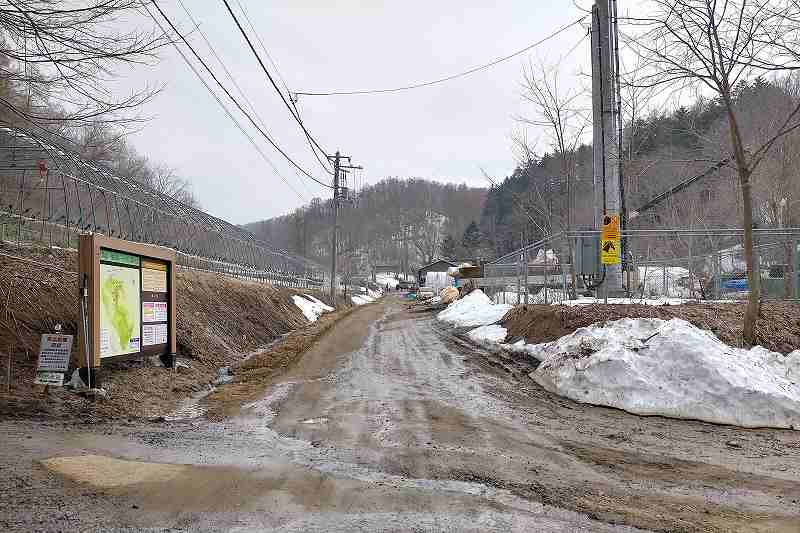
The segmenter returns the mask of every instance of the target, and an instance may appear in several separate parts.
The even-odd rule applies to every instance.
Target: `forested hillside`
[[[338,213],[339,244],[343,268],[366,268],[366,264],[400,264],[406,261],[406,248],[410,265],[424,263],[442,255],[442,244],[448,241],[448,255],[473,256],[478,250],[479,242],[464,238],[465,231],[470,224],[479,220],[487,189],[440,183],[427,180],[387,178],[375,184],[364,187],[350,203],[345,203]],[[310,205],[297,209],[291,214],[245,225],[259,237],[277,246],[318,261],[327,261],[329,257],[332,219],[331,200],[317,200]]]
[[[680,226],[700,228],[741,226],[741,194],[734,169],[728,163],[717,169],[711,168],[729,156],[729,127],[722,103],[711,99],[698,99],[693,104],[628,120],[625,127],[623,162],[627,210],[632,214],[654,196],[687,179],[712,169],[705,177],[638,217],[630,216],[629,226],[639,228]],[[512,175],[488,192],[481,218],[481,231],[486,245],[498,256],[519,246],[522,234],[528,243],[565,228],[568,221],[572,228],[591,226],[593,219],[592,148],[584,145],[563,155],[555,152],[521,162]],[[752,178],[755,222],[760,227],[792,226],[800,223],[800,146],[800,133],[795,130],[774,143]],[[768,80],[761,78],[738,84],[734,93],[740,120],[738,125],[752,145],[763,143],[774,124],[779,123],[800,98],[797,77]],[[565,159],[568,164],[571,209],[567,210],[567,179],[562,170]]]

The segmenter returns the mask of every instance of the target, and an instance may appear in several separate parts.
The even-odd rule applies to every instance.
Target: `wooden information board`
[[[77,367],[86,367],[88,360],[93,369],[101,367],[101,361],[158,354],[170,367],[176,351],[175,314],[175,250],[92,234],[81,235],[79,246],[79,272],[81,283],[88,291],[86,302],[89,353],[87,357],[82,331],[79,337],[79,350],[73,361]]]

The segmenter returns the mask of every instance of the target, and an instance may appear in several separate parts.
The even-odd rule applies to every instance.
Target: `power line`
[[[296,92],[295,95],[314,96],[360,95],[398,92],[420,88],[438,84],[469,75],[491,67],[525,53],[562,33],[573,26],[578,24],[584,20],[588,15],[584,15],[578,19],[562,27],[540,40],[529,45],[524,48],[510,54],[483,64],[455,74],[429,81],[392,88],[365,90],[354,90],[319,92]]]
[[[277,75],[288,96],[290,96],[291,92],[282,75],[281,74],[277,64],[269,53],[261,38],[255,28],[244,6],[240,0],[236,0],[237,5],[242,12],[248,25],[258,41],[268,60],[274,68]]]
[[[292,94],[275,61],[270,54],[250,18],[244,6],[240,0],[236,0],[238,6],[244,16],[247,23],[250,29],[255,36],[268,60],[274,68],[277,75],[286,93],[298,119],[302,120],[298,109],[296,103],[292,98]],[[327,155],[324,150],[320,150],[325,158],[321,158],[317,152],[317,149],[312,141],[310,136],[304,131],[307,141],[314,155],[318,162],[328,174],[333,174],[332,170],[328,168],[329,163]]]
[[[320,185],[329,188],[333,187],[317,179],[299,165],[258,125],[252,117],[242,106],[218,78],[202,58],[194,49],[185,37],[178,30],[174,24],[159,6],[156,0],[152,0],[152,3],[175,33],[180,37],[183,42],[205,69],[216,83],[223,91],[239,110],[269,143],[287,160],[307,177]],[[148,10],[152,18],[157,21]]]
[[[240,32],[244,38],[253,54],[273,87],[280,97],[287,109],[300,126],[309,141],[315,145],[327,158],[327,153],[311,135],[303,123],[299,116],[288,102],[272,76],[267,69],[249,37],[233,11],[228,0],[222,0],[224,4]]]
[[[236,89],[239,94],[248,105],[250,110],[258,120],[264,130],[268,130],[263,120],[260,116],[251,100],[247,96],[230,71],[218,53],[201,28],[200,25],[190,12],[182,0],[177,0],[180,6],[187,15],[217,61],[223,69],[226,75]]]
[[[278,170],[272,161],[262,150],[240,123],[237,119],[224,104],[217,94],[213,90],[174,41],[173,45],[179,54],[195,75],[199,79],[206,89],[214,98],[226,114],[233,122],[242,134],[246,137],[261,156],[272,168],[275,173],[304,203],[307,199],[291,185],[291,184]],[[149,10],[146,5],[144,7],[148,14],[154,21],[165,35],[167,32],[158,20]]]

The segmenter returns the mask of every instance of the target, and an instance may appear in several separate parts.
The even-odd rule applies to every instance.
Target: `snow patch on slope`
[[[307,295],[301,296],[296,295],[292,296],[294,303],[303,313],[307,320],[314,322],[325,312],[329,312],[334,310],[334,308],[317,299]]]

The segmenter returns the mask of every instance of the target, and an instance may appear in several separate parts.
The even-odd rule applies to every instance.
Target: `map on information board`
[[[100,298],[101,302],[100,317],[101,357],[109,357],[139,352],[141,345],[140,333],[141,329],[140,314],[141,310],[140,275],[139,269],[105,264],[100,264]]]

